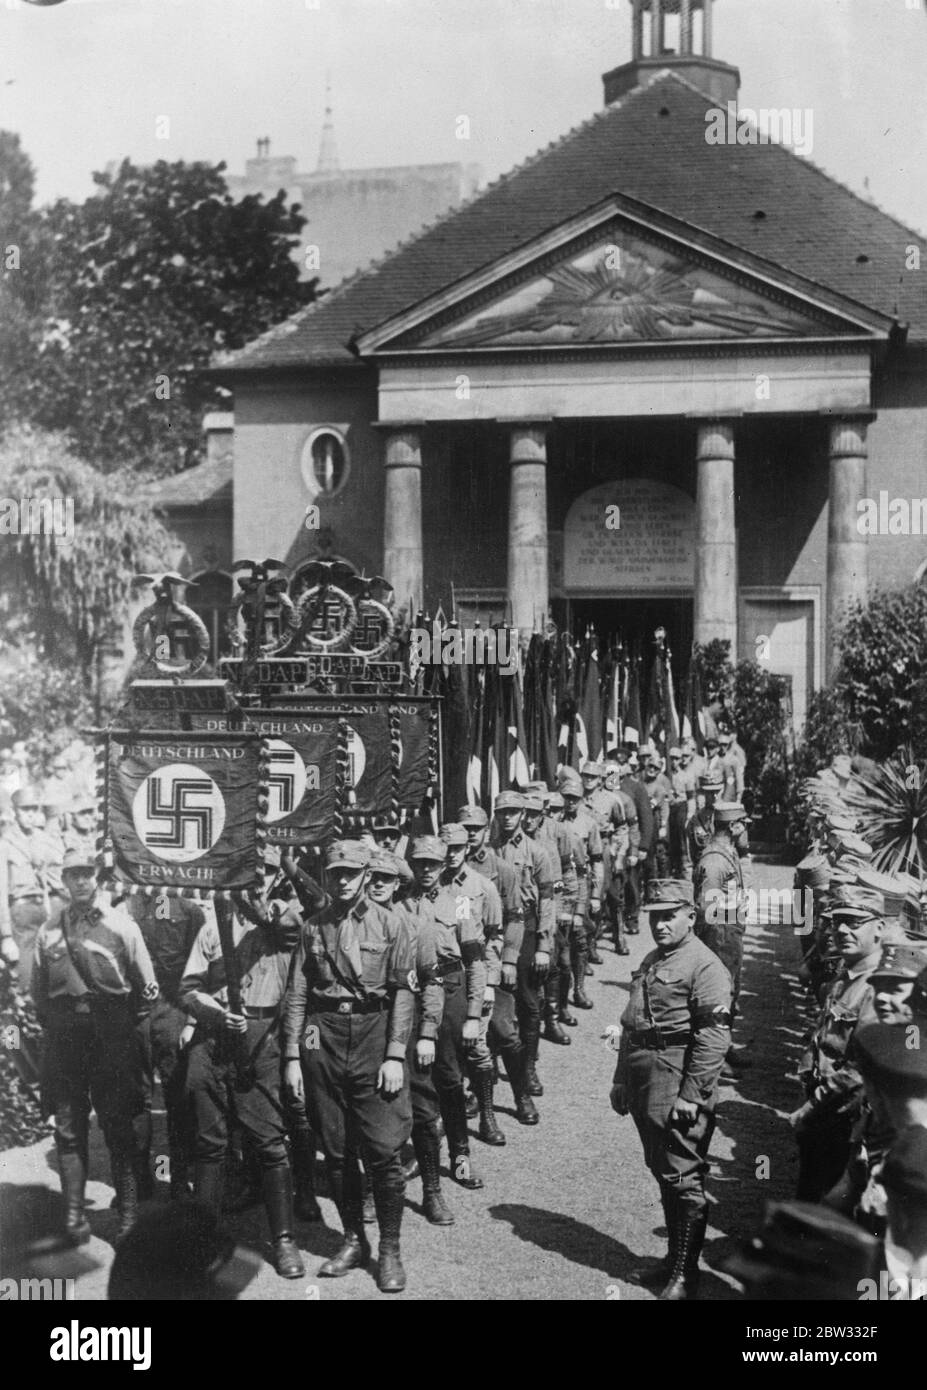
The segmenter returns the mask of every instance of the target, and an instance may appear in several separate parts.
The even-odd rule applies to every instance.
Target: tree
[[[80,206],[61,199],[40,215],[30,270],[45,285],[21,415],[45,429],[64,431],[76,451],[104,473],[132,464],[164,474],[189,466],[199,455],[203,411],[227,403],[228,393],[199,379],[217,352],[240,347],[314,298],[316,281],[302,282],[290,251],[305,222],[295,205],[287,207],[284,191],[265,203],[253,195],[236,202],[227,194],[222,165],[162,161],[143,169],[125,160],[117,170],[94,175],[98,190]]]
[[[0,504],[0,627],[6,639],[3,645],[4,681],[2,703],[10,720],[29,717],[33,724],[49,718],[53,704],[60,704],[61,722],[73,723],[83,712],[91,693],[99,704],[102,667],[121,645],[136,573],[169,567],[174,542],[148,506],[138,501],[138,477],[103,476],[69,453],[64,438],[16,426],[0,444],[0,496],[15,504],[21,499],[61,499],[59,534],[33,530],[9,504]],[[67,675],[64,692],[55,672]]]
[[[873,759],[883,759],[920,733],[918,695],[927,680],[927,584],[916,584],[896,591],[875,590],[867,605],[854,606],[843,625],[839,639],[840,659],[834,683],[847,712],[849,722],[859,727],[860,751]]]

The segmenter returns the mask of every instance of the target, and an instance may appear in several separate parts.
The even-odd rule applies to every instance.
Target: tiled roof
[[[613,196],[623,194],[809,281],[909,325],[912,337],[927,339],[927,274],[906,269],[907,248],[916,244],[927,259],[927,240],[783,145],[708,145],[705,114],[714,102],[676,73],[668,70],[603,110],[371,266],[216,365],[245,371],[356,362],[347,345],[349,341]]]
[[[233,492],[233,456],[229,453],[219,458],[208,460],[184,472],[153,482],[140,489],[141,495],[153,508],[179,508],[197,506],[207,503],[227,502],[231,507]]]

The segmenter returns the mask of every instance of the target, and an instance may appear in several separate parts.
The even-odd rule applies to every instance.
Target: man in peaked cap
[[[436,1039],[436,1052],[433,1076],[448,1143],[452,1179],[464,1188],[479,1189],[484,1184],[471,1170],[464,1080],[474,1048],[478,1045],[486,978],[483,918],[485,899],[479,877],[465,872],[462,884],[442,882],[448,854],[447,840],[428,835],[414,838],[409,852],[416,883],[403,904],[418,937],[431,943],[436,961],[436,972],[444,990],[443,1015]]]
[[[744,807],[738,802],[715,801],[712,834],[705,846],[694,871],[693,881],[697,907],[697,935],[720,959],[732,977],[732,1022],[736,1017],[741,979],[745,925],[743,906],[743,874],[735,842],[745,833],[748,819]],[[727,1060],[731,1066],[735,1060],[733,1056]]]
[[[699,774],[696,793],[696,812],[687,822],[686,835],[689,858],[693,873],[704,848],[713,833],[714,825],[714,806],[723,789],[723,779],[717,771],[710,771]]]
[[[550,964],[544,983],[543,1016],[544,1020],[543,1039],[559,1045],[570,1045],[571,1039],[559,1022],[560,976],[560,957],[569,950],[560,925],[563,894],[563,850],[569,871],[571,867],[569,832],[566,827],[545,821],[545,810],[549,794],[544,795],[528,790],[523,795],[522,830],[528,838],[539,844],[547,856],[553,883],[553,896],[555,931]]]
[[[604,890],[604,847],[597,818],[583,802],[583,784],[578,774],[573,769],[565,768],[559,775],[559,790],[564,802],[560,818],[572,834],[582,841],[588,863],[587,900],[601,900]],[[585,1010],[593,1007],[585,991],[585,978],[589,953],[588,942],[587,914],[580,925],[574,927],[571,933],[570,952],[573,980],[573,1001],[576,1007]]]
[[[433,1076],[437,1037],[443,1020],[444,992],[438,973],[434,940],[426,933],[416,933],[416,970],[418,985],[415,995],[415,1021],[408,1044],[407,1059],[412,1108],[412,1141],[417,1167],[422,1183],[423,1213],[432,1225],[454,1225],[454,1217],[443,1196],[440,1179],[440,1107]],[[388,909],[398,905],[401,912],[406,905],[396,898],[401,882],[414,883],[414,876],[407,862],[396,854],[377,847],[370,851],[367,891],[370,901]]]
[[[695,910],[693,885],[685,880],[649,880],[643,905],[655,945],[632,978],[630,996],[623,1018],[619,1055],[611,1092],[611,1107],[620,1115],[631,1114],[641,1136],[646,1165],[658,1182],[669,1235],[667,1259],[640,1280],[661,1288],[660,1300],[681,1301],[695,1296],[698,1284],[698,1262],[706,1231],[708,1210],[704,1187],[720,1071],[730,1043],[730,977],[718,958],[694,936]]]
[[[284,1004],[285,1085],[297,1097],[305,1094],[313,1131],[319,1136],[324,1150],[331,1191],[343,1222],[344,1242],[337,1254],[318,1268],[321,1277],[341,1277],[367,1262],[371,1252],[364,1232],[361,1176],[357,1163],[347,1159],[349,1132],[353,1126],[372,1185],[380,1233],[378,1287],[384,1292],[400,1292],[407,1282],[399,1250],[405,1186],[400,1154],[412,1131],[412,1107],[405,1061],[415,1018],[417,942],[411,917],[372,902],[365,893],[370,849],[359,842],[335,842],[326,856],[332,903],[306,921],[291,966]]]
[[[464,911],[474,939],[480,944],[483,987],[479,1035],[475,1044],[467,1049],[464,1060],[478,1104],[480,1138],[490,1146],[505,1145],[505,1136],[496,1122],[493,1104],[493,1063],[485,1038],[494,1006],[495,988],[489,981],[488,957],[503,935],[503,907],[496,885],[468,865],[469,832],[462,822],[447,822],[441,827],[440,837],[447,847],[447,857],[440,878],[441,885],[454,896],[458,920]],[[470,972],[468,976],[468,991],[477,989]],[[462,941],[471,935],[463,932],[464,921],[460,928]]]
[[[875,1019],[871,976],[879,962],[884,931],[884,906],[881,893],[852,884],[832,884],[828,907],[835,947],[842,960],[836,976],[825,995],[821,1016],[810,1037],[799,1069],[807,1099],[789,1118],[798,1141],[800,1164],[797,1196],[799,1200],[817,1201],[834,1186],[845,1170],[850,1151],[852,1130],[863,1101],[862,1079],[850,1055],[850,1044],[858,1024]]]
[[[496,889],[502,902],[503,922],[501,938],[490,934],[486,942],[487,985],[494,991],[492,1011],[486,1028],[473,1052],[474,1063],[480,1066],[487,1054],[500,1057],[512,1088],[518,1122],[531,1127],[539,1122],[539,1114],[527,1089],[527,1055],[518,1030],[515,1001],[517,982],[517,967],[523,941],[524,919],[519,882],[514,871],[487,842],[489,831],[489,820],[484,808],[469,805],[460,808],[456,819],[466,828],[468,836],[467,864],[488,879]]]
[[[65,1205],[65,1231],[75,1244],[84,1243],[91,1233],[83,1211],[89,1159],[89,1118],[91,1106],[96,1110],[112,1161],[119,1217],[118,1238],[125,1235],[137,1219],[140,1136],[145,1109],[142,1057],[137,1028],[138,1017],[158,998],[158,986],[145,943],[136,924],[120,909],[111,907],[99,896],[95,857],[73,849],[65,857],[61,874],[69,903],[56,909],[36,933],[32,990],[37,1016],[45,1031],[42,1088],[43,1113],[54,1116],[56,1146]]]
[[[495,828],[498,836],[495,847],[501,859],[516,873],[524,918],[524,931],[517,971],[516,994],[516,1012],[522,1041],[526,1051],[525,1073],[528,1091],[533,1096],[544,1092],[536,1070],[539,1047],[541,1018],[541,998],[553,948],[555,931],[553,893],[553,878],[548,858],[541,846],[524,834],[521,825],[524,803],[520,793],[505,791],[497,797],[494,804]]]
[[[587,761],[582,765],[580,773],[584,792],[584,806],[597,822],[603,848],[603,881],[601,894],[590,895],[587,912],[589,960],[594,964],[602,963],[597,948],[604,895],[611,882],[613,865],[615,860],[623,866],[632,851],[636,856],[640,842],[636,810],[633,816],[634,841],[632,850],[631,827],[627,807],[630,801],[618,791],[607,791],[603,784],[605,770],[603,764],[597,761]]]

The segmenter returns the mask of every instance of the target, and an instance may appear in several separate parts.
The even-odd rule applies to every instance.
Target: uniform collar
[[[467,855],[469,861],[470,860],[480,863],[484,862],[487,857],[487,850],[485,846]]]

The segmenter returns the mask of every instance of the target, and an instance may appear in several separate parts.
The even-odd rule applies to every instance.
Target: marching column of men
[[[364,1180],[369,1181],[380,1232],[377,1280],[386,1293],[406,1286],[399,1244],[406,1181],[401,1154],[410,1140],[422,1183],[423,1213],[433,1225],[451,1225],[455,1217],[441,1189],[440,1144],[447,1142],[451,1180],[465,1190],[484,1186],[471,1164],[465,1080],[473,1088],[483,1143],[505,1146],[493,1105],[498,1062],[510,1081],[518,1123],[537,1126],[539,1036],[564,1046],[577,1022],[568,1005],[592,1008],[583,985],[608,883],[618,883],[634,803],[602,788],[603,768],[581,779],[564,770],[557,793],[543,785],[498,795],[491,812],[467,805],[435,835],[412,837],[402,857],[399,828],[380,817],[364,839],[336,842],[324,854],[324,885],[316,877],[314,851],[267,865],[263,889],[200,902],[164,891],[117,896],[99,885],[88,804],[76,806],[66,833],[40,832],[40,798],[25,787],[14,799],[15,824],[2,849],[5,880],[4,955],[29,963],[33,994],[46,1039],[42,1067],[42,1101],[55,1122],[68,1240],[80,1245],[91,1235],[84,1209],[90,1112],[96,1109],[113,1165],[119,1243],[137,1221],[139,1202],[152,1195],[152,1107],[158,1078],[167,1121],[167,1165],[156,1159],[157,1176],[169,1179],[172,1200],[192,1194],[217,1213],[247,1204],[226,1191],[229,1160],[239,1145],[265,1208],[274,1267],[283,1279],[306,1272],[295,1237],[297,1220],[321,1220],[313,1177],[319,1147],[343,1230],[342,1247],[317,1270],[321,1277],[343,1277],[371,1258],[364,1223]]]

